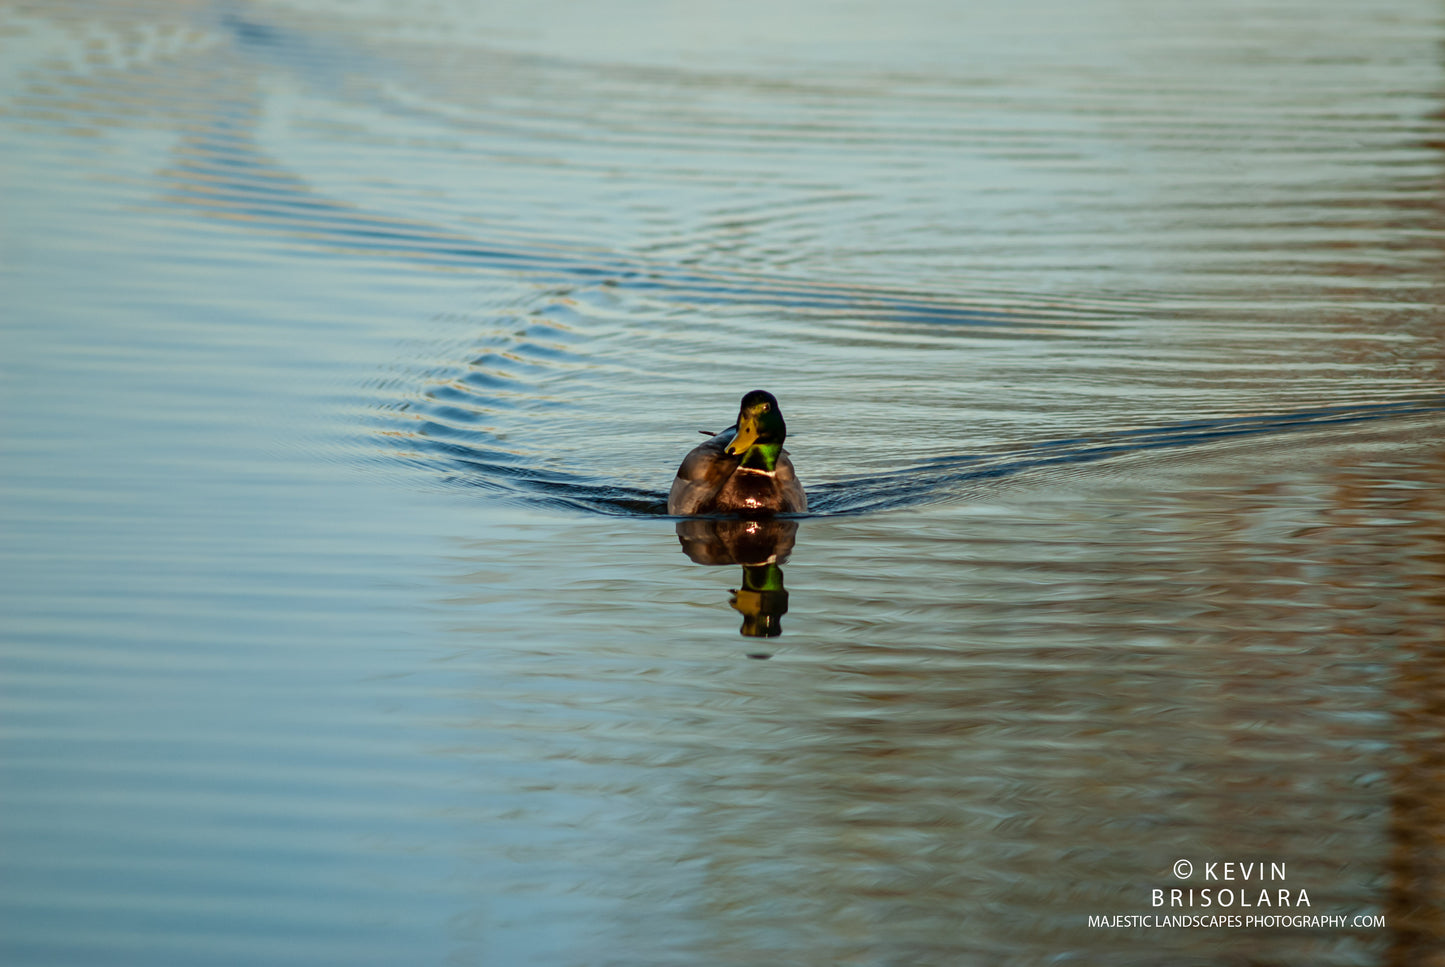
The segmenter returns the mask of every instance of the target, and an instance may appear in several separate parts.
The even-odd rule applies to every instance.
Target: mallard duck
[[[671,488],[667,504],[668,514],[682,516],[729,514],[752,516],[806,512],[807,500],[788,454],[782,447],[786,434],[786,425],[773,394],[756,389],[742,398],[737,422],[692,450],[683,461]]]

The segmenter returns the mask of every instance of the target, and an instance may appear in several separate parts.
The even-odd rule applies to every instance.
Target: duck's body
[[[806,496],[787,453],[781,448],[787,430],[773,395],[755,390],[743,398],[737,423],[692,450],[685,458],[672,485],[668,501],[668,514],[680,516],[735,514],[746,516],[765,516],[778,513],[799,513],[807,510]]]
[[[672,484],[668,500],[668,514],[686,516],[736,513],[750,515],[802,512],[806,510],[806,496],[797,478],[792,462],[786,452],[780,453],[771,472],[742,466],[742,456],[728,453],[727,448],[735,438],[735,428],[729,428],[706,441],[691,451],[683,461]]]

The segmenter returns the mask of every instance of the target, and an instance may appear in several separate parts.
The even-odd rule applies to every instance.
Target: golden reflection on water
[[[1359,518],[1389,517],[1418,523],[1420,530],[1404,549],[1411,564],[1398,576],[1406,583],[1413,606],[1395,639],[1395,729],[1398,745],[1397,762],[1392,771],[1390,883],[1384,908],[1392,931],[1388,962],[1395,967],[1437,967],[1445,963],[1445,629],[1445,506],[1440,481],[1445,480],[1445,458],[1438,453],[1415,473],[1381,493],[1380,483],[1363,474],[1342,474],[1338,487],[1339,499]]]

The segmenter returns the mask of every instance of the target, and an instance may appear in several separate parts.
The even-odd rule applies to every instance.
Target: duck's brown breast
[[[798,508],[791,507],[778,478],[772,474],[740,468],[729,479],[719,492],[715,501],[717,512],[747,514],[765,514],[791,511]]]

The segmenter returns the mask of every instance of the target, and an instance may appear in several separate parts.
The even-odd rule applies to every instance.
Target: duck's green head
[[[742,398],[737,424],[737,433],[726,449],[729,454],[743,456],[741,466],[772,472],[786,437],[786,425],[775,397],[766,391],[754,390]]]

